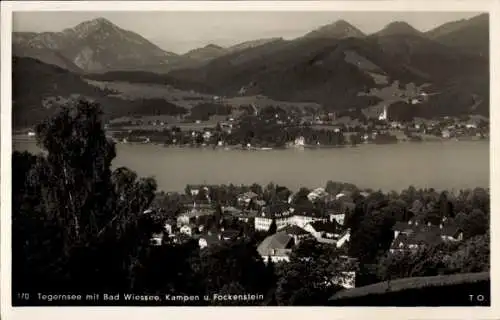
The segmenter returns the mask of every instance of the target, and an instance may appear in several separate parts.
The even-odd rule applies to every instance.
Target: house
[[[349,242],[350,238],[350,229],[346,229],[342,234],[340,234],[338,239],[336,243],[338,249],[343,247]]]
[[[294,214],[289,221],[289,223],[294,224],[302,228],[303,228],[308,224],[315,221],[321,221],[326,222],[328,218],[324,217],[321,216],[312,212],[302,212],[300,213],[295,211]]]
[[[252,200],[256,200],[258,196],[256,193],[249,191],[238,196],[238,203],[240,203],[242,205],[248,205]]]
[[[395,240],[400,234],[404,234],[407,235],[411,233],[415,232],[415,227],[418,227],[419,222],[417,220],[415,225],[411,219],[408,223],[402,222],[398,222],[393,226],[394,236]]]
[[[242,210],[234,207],[233,206],[229,206],[221,208],[224,215],[225,214],[236,217],[240,215],[242,212]]]
[[[442,240],[439,233],[434,230],[427,229],[417,232],[401,233],[396,237],[392,243],[390,248],[390,252],[393,253],[399,251],[416,250],[426,245],[434,245],[440,243]]]
[[[287,203],[279,203],[263,208],[261,214],[256,216],[254,224],[255,226],[255,230],[268,231],[272,223],[273,219],[276,221],[277,229],[279,229],[291,223],[294,209]]]
[[[360,194],[363,198],[368,198],[370,195],[370,193],[366,191],[361,191]]]
[[[402,222],[397,222],[393,228],[394,232],[394,238],[397,239],[401,235],[408,236],[418,234],[433,234],[432,236],[434,239],[434,235],[438,235],[442,241],[459,241],[463,240],[463,232],[456,224],[452,223],[447,223],[446,218],[438,225],[434,225],[429,222],[425,223],[424,224],[423,220],[415,217],[411,219],[406,223]]]
[[[185,203],[185,207],[189,210],[208,211],[214,211],[214,209],[209,199],[205,199],[207,200],[197,200],[193,202],[191,201],[187,201],[189,202]]]
[[[177,217],[177,224],[179,227],[183,225],[185,225],[196,222],[197,221],[199,217],[213,215],[215,211],[213,210],[201,210],[193,209],[191,210],[186,212],[182,214]]]
[[[279,230],[279,232],[283,232],[290,236],[294,239],[294,243],[297,244],[304,239],[305,239],[311,236],[311,234],[306,230],[296,225],[289,225]]]
[[[205,131],[203,134],[203,139],[206,141],[210,140],[212,136],[212,133],[209,131]]]
[[[445,222],[439,225],[440,229],[441,239],[444,241],[462,241],[463,239],[463,231],[460,227],[455,224],[453,224],[445,225]]]
[[[280,262],[282,261],[289,262],[289,256],[295,243],[293,238],[284,232],[277,232],[276,234],[268,236],[261,242],[257,248],[258,253],[260,254],[266,264],[270,257],[272,262]]]
[[[303,147],[305,144],[305,138],[302,136],[298,137],[297,137],[294,142],[294,145],[298,147]]]
[[[207,194],[209,190],[209,188],[208,187],[199,185],[190,185],[186,188],[189,190],[191,196],[194,196],[198,195],[201,190],[204,190]],[[193,132],[193,136],[197,133]]]
[[[225,241],[233,241],[241,237],[241,232],[238,230],[230,229],[226,230],[222,229],[220,235],[220,240]]]
[[[338,224],[343,225],[344,225],[346,215],[350,214],[350,213],[354,212],[355,208],[355,204],[351,202],[346,202],[337,200],[328,204],[329,208],[327,212],[329,216],[329,221],[332,222],[335,220]]]
[[[254,208],[257,209],[261,209],[265,207],[266,206],[266,202],[263,200],[254,200],[253,205],[254,203]]]
[[[221,238],[219,234],[210,232],[203,234],[199,237],[198,242],[200,249],[201,249],[215,245],[219,244],[221,242]]]
[[[304,229],[312,234],[316,238],[322,238],[338,240],[340,229],[336,222],[328,222],[316,221],[306,225]]]
[[[250,219],[254,218],[260,213],[257,211],[253,210],[249,210],[241,211],[240,209],[240,211],[236,213],[232,213],[232,217],[234,217],[238,219],[240,221],[247,223],[251,220]]]
[[[334,222],[334,221],[341,225],[344,225],[345,219],[345,214],[343,213],[333,213],[329,215],[329,220],[330,222]]]

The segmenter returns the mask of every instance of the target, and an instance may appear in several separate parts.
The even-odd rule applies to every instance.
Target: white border
[[[428,319],[432,318],[447,319],[482,319],[499,318],[500,314],[497,306],[499,291],[498,278],[494,272],[498,253],[497,238],[494,231],[498,223],[499,216],[496,211],[500,208],[500,197],[496,197],[497,183],[500,174],[495,168],[495,147],[499,143],[500,126],[493,126],[493,123],[500,121],[500,115],[497,109],[500,94],[492,88],[497,88],[500,81],[498,74],[499,40],[500,20],[498,15],[500,4],[499,0],[483,1],[474,0],[464,1],[432,1],[411,0],[389,1],[267,1],[221,1],[175,1],[170,2],[150,1],[28,1],[2,1],[1,6],[1,127],[1,186],[0,190],[1,226],[1,316],[7,319],[90,319],[117,317],[123,318],[166,318],[175,319],[188,318],[219,319],[223,317],[236,317],[240,319],[271,318],[278,316],[301,319],[314,317],[329,318],[361,318],[400,319],[405,318]],[[11,236],[10,232],[11,220],[11,154],[12,150],[11,123],[11,45],[12,11],[157,11],[155,10],[170,11],[411,11],[488,11],[490,16],[491,114],[491,132],[490,163],[492,203],[491,216],[492,308],[372,308],[298,307],[238,308],[136,307],[93,308],[73,307],[45,307],[11,308]]]

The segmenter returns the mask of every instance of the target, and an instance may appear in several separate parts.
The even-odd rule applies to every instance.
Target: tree
[[[276,233],[277,231],[277,227],[276,220],[277,219],[273,218],[270,226],[268,230],[268,235],[272,235]]]
[[[234,294],[242,294],[251,292],[267,295],[268,291],[275,285],[270,282],[272,276],[257,251],[255,246],[249,242],[242,240],[229,243],[224,243],[218,246],[210,247],[202,252],[201,257],[201,267],[200,271],[204,281],[204,292],[209,295],[218,294],[223,290],[227,290]]]
[[[250,186],[250,191],[251,191],[260,196],[261,195],[263,194],[263,190],[262,186],[261,186],[258,184],[255,183]]]
[[[467,217],[463,225],[464,238],[468,239],[477,235],[481,235],[486,233],[489,227],[488,219],[484,213],[484,212],[479,209],[474,209]]]
[[[310,190],[306,188],[300,188],[298,192],[294,195],[292,202],[296,205],[306,205],[310,203],[308,196],[310,192]]]
[[[215,222],[217,226],[220,225],[221,222],[223,218],[223,215],[222,208],[219,202],[218,204],[217,202],[214,215],[215,217]]]
[[[484,234],[469,239],[458,248],[446,261],[449,272],[458,273],[483,272],[490,271],[490,238],[489,234]]]
[[[442,192],[440,195],[439,200],[439,209],[441,213],[440,215],[443,217],[448,217],[448,218],[456,216],[455,215],[453,209],[453,205],[451,201],[448,198],[448,196],[446,192]]]
[[[395,220],[392,216],[392,214],[386,210],[374,211],[364,217],[359,226],[355,231],[352,231],[349,246],[349,255],[358,258],[362,264],[373,262],[377,257],[377,255],[385,253],[389,248],[393,240],[393,234],[392,227],[394,226]]]
[[[90,237],[98,233],[111,217],[111,208],[112,202],[109,196],[112,189],[110,179],[111,173],[110,166],[115,154],[114,144],[107,140],[99,118],[101,113],[99,105],[84,100],[70,100],[67,104],[63,105],[60,112],[53,117],[37,126],[37,144],[48,152],[47,159],[47,164],[54,180],[60,182],[48,190],[53,197],[46,201],[58,201],[58,217],[62,219],[66,225],[66,244],[69,245],[73,242],[86,241],[85,237]]]
[[[289,263],[279,264],[276,266],[278,278],[276,293],[276,298],[278,305],[324,305],[330,296],[343,287],[339,283],[347,277],[344,272],[357,270],[357,266],[354,261],[342,258],[341,255],[334,246],[320,244],[313,240],[303,240],[292,254]]]
[[[114,144],[107,140],[100,120],[101,110],[99,105],[83,99],[70,99],[53,116],[36,127],[37,143],[48,154],[36,157],[13,155],[14,168],[22,168],[22,173],[14,175],[17,183],[13,183],[13,270],[13,288],[17,291],[64,291],[93,292],[105,290],[121,291],[130,289],[133,265],[137,255],[148,240],[149,235],[139,226],[147,224],[147,217],[141,214],[149,205],[155,195],[156,183],[151,179],[142,179],[137,182],[135,173],[122,168],[112,173],[111,162],[115,155]],[[24,183],[19,182],[24,178]]]
[[[458,227],[464,230],[465,227],[466,229],[467,216],[468,215],[463,212],[459,212],[455,217],[455,219],[454,220]]]
[[[377,273],[381,280],[390,280],[409,277],[430,276],[434,276],[444,272],[445,268],[444,260],[447,252],[443,245],[439,246],[424,246],[415,251],[407,251],[388,253],[380,258],[377,265]]]

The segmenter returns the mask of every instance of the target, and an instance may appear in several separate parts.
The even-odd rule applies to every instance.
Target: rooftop
[[[281,229],[280,228],[280,232],[283,232],[289,235],[306,235],[310,233],[296,225],[287,225],[287,226]]]
[[[338,226],[336,222],[327,222],[315,221],[310,224],[314,229],[315,231],[320,232],[335,233],[339,231],[339,230]]]
[[[281,231],[273,235],[268,236],[261,242],[257,248],[257,250],[261,256],[267,256],[272,254],[272,250],[282,250],[289,249],[293,241],[293,238],[284,232]]]

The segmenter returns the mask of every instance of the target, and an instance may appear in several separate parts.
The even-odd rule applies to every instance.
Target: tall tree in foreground
[[[156,186],[155,180],[145,179],[137,181],[134,173],[124,170],[111,173],[111,162],[115,156],[115,146],[106,138],[100,118],[101,110],[99,105],[83,99],[73,99],[65,102],[54,116],[37,126],[37,144],[46,152],[46,156],[32,157],[15,153],[13,157],[13,167],[20,167],[23,171],[15,176],[16,182],[13,186],[13,269],[18,270],[13,276],[13,289],[19,291],[64,291],[96,292],[102,290],[124,290],[129,288],[130,271],[133,263],[135,250],[139,250],[147,235],[139,227],[142,213],[154,197]]]

